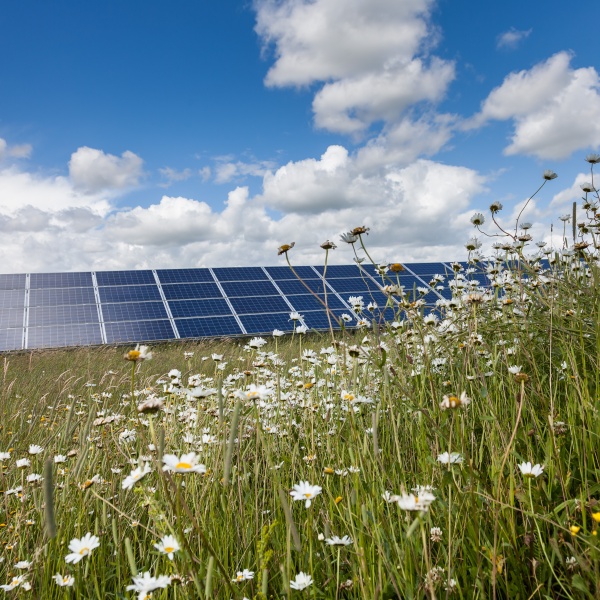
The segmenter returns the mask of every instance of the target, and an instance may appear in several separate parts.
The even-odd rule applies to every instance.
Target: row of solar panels
[[[291,331],[295,327],[289,312],[296,311],[303,315],[303,323],[312,329],[328,329],[329,320],[322,304],[327,293],[327,304],[336,316],[352,313],[348,298],[361,295],[366,303],[373,302],[380,307],[372,312],[375,318],[392,319],[395,311],[385,308],[387,298],[380,290],[381,280],[373,266],[335,265],[328,267],[325,281],[322,267],[301,266],[294,269],[298,277],[287,267],[213,268],[0,275],[0,350],[10,350],[135,342],[188,338],[267,334],[276,329]],[[441,297],[449,297],[449,290],[435,291],[428,284],[433,274],[449,274],[452,270],[447,263],[417,263],[406,265],[399,282],[408,290],[426,287],[425,302],[432,304]],[[397,275],[391,274],[393,283]]]

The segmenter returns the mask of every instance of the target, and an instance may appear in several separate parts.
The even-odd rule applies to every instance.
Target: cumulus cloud
[[[69,173],[71,180],[76,188],[89,193],[111,190],[120,190],[137,186],[143,174],[143,160],[132,151],[124,151],[120,157],[106,153],[100,150],[83,146],[79,148],[71,156],[69,163]]]
[[[560,52],[530,69],[508,75],[502,84],[491,92],[482,105],[481,111],[466,124],[466,128],[478,127],[490,120],[513,120],[514,126],[511,142],[504,150],[505,155],[526,154],[545,159],[563,159],[580,149],[597,148],[600,144],[600,80],[597,72],[593,67],[574,69],[570,67],[571,55],[566,52]]]
[[[313,104],[316,126],[345,134],[363,131],[376,121],[394,122],[409,106],[419,102],[438,102],[454,77],[454,64],[437,58],[428,58],[426,54],[435,41],[435,31],[429,26],[430,0],[337,0],[291,1],[258,0],[255,4],[257,13],[256,31],[267,46],[273,45],[276,59],[265,79],[266,85],[275,87],[308,85],[324,81],[322,88],[316,93]]]
[[[186,168],[180,171],[176,169],[169,167],[159,168],[160,175],[167,181],[161,186],[167,187],[173,183],[186,180],[193,176],[193,172],[190,168]]]
[[[502,49],[515,49],[521,41],[527,38],[531,33],[533,29],[523,30],[518,30],[513,27],[511,27],[508,31],[504,32],[497,37],[497,48]]]
[[[214,178],[215,182],[221,184],[243,179],[249,176],[256,177],[261,177],[276,166],[273,161],[264,161],[254,160],[247,162],[238,160],[234,160],[232,156],[216,157],[216,164],[214,170]]]

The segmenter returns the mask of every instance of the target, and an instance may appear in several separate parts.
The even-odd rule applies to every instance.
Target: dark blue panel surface
[[[240,319],[249,334],[270,334],[274,329],[278,329],[282,331],[292,331],[294,327],[293,323],[289,318],[289,312],[285,313],[258,314],[252,315],[241,315]]]
[[[27,348],[61,347],[83,345],[94,345],[102,343],[99,324],[72,324],[64,326],[32,327],[28,328],[28,335]]]
[[[26,275],[24,274],[4,274],[0,276],[0,290],[9,290],[24,289],[25,285]]]
[[[175,299],[176,300],[193,299],[208,298],[222,298],[223,296],[216,283],[199,283],[195,284],[172,284],[162,285],[163,292],[167,300]]]
[[[22,348],[22,344],[23,328],[16,328],[14,329],[0,329],[0,351],[18,350]]]
[[[277,285],[285,295],[298,294],[304,294],[309,293],[306,286],[307,286],[313,291],[317,293],[323,293],[324,289],[324,282],[320,279],[307,279],[302,282],[295,280],[286,280],[276,281]]]
[[[93,285],[91,273],[87,272],[75,272],[73,273],[33,273],[30,277],[30,289],[50,288],[88,287]]]
[[[354,278],[345,278],[327,279],[329,285],[335,289],[339,293],[353,292],[361,290],[365,291],[371,290],[376,291],[380,289],[380,286],[368,278],[364,279],[359,277]]]
[[[442,263],[407,263],[405,266],[416,275],[423,276],[430,276],[435,274],[439,274],[443,275],[448,272],[449,269]],[[400,275],[402,276],[402,272]]]
[[[287,266],[278,266],[276,267],[266,267],[266,270],[273,279],[278,280],[291,279],[296,281],[298,276],[303,279],[309,279],[317,277],[317,275],[311,266],[303,266],[293,267],[296,274]]]
[[[72,288],[40,289],[30,290],[29,297],[29,306],[50,306],[63,305],[86,304],[95,304],[96,300],[94,290],[91,286],[86,288]]]
[[[169,301],[169,307],[174,318],[193,317],[206,317],[222,315],[226,315],[231,316],[231,311],[227,303],[224,299],[202,299],[198,300]]]
[[[289,312],[291,310],[285,301],[279,296],[268,296],[262,297],[230,298],[230,301],[235,311],[239,314],[253,314],[260,313],[283,312]]]
[[[102,303],[117,302],[130,302],[139,301],[162,300],[157,285],[134,285],[129,286],[99,287],[100,298]]]
[[[320,311],[304,312],[304,321],[310,329],[329,329],[329,323],[327,314],[324,310]],[[354,320],[345,326],[347,327],[352,327],[356,324],[356,319],[353,313],[349,310],[334,310],[333,314],[339,319],[342,314],[346,314],[352,316]],[[335,321],[332,318],[331,322],[333,327],[337,329],[338,327]]]
[[[215,317],[209,318],[176,319],[176,323],[179,333],[182,338],[204,337],[209,337],[213,336],[218,337],[232,335],[240,335],[242,332],[237,322],[234,317]]]
[[[102,304],[103,322],[122,321],[151,320],[152,319],[164,319],[168,318],[163,302],[128,302],[130,303],[110,304]]]
[[[15,308],[19,307],[24,306],[25,302],[25,290],[0,290],[0,309],[9,308]]]
[[[295,310],[301,312],[305,310],[315,310],[324,309],[324,305],[313,296],[309,294],[304,294],[302,295],[290,295],[286,296],[287,300],[293,305]],[[332,309],[339,308],[345,308],[345,305],[340,301],[336,295],[329,291],[327,298],[327,306]],[[325,296],[320,293],[319,298],[325,303]]]
[[[233,268],[214,268],[213,271],[220,282],[231,281],[237,281],[264,280],[268,277],[260,267],[235,267]]]
[[[356,264],[351,264],[347,265],[327,265],[326,277],[327,279],[332,278],[359,277],[361,274],[359,268]],[[324,266],[315,267],[321,276],[324,271]]]
[[[10,328],[23,327],[24,307],[18,308],[0,308],[0,328]]]
[[[144,284],[153,284],[155,281],[152,271],[148,270],[140,270],[138,271],[100,271],[96,272],[96,279],[99,286],[137,285]]]
[[[270,281],[266,280],[264,281],[229,282],[225,282],[221,284],[225,292],[228,297],[241,296],[258,296],[279,295],[279,293]]]
[[[170,321],[166,320],[159,320],[155,321],[119,322],[105,323],[105,329],[108,343],[116,343],[127,342],[138,343],[156,340],[160,340],[173,339],[175,336]]]
[[[68,325],[71,323],[99,323],[97,307],[94,303],[94,305],[69,305],[29,307],[28,327],[32,327],[48,325]]]
[[[205,268],[198,268],[196,269],[159,269],[157,272],[161,284],[172,283],[182,283],[205,282],[213,282],[214,280],[209,270]]]

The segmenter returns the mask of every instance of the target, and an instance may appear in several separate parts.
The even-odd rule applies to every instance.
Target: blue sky
[[[560,174],[527,209],[537,238],[548,238],[549,226],[579,196],[579,184],[587,179],[584,155],[600,147],[600,92],[597,68],[598,42],[584,25],[599,21],[598,3],[530,2],[483,3],[443,0],[347,0],[165,1],[41,2],[25,1],[4,5],[0,21],[0,250],[3,272],[277,264],[276,248],[282,243],[296,241],[293,258],[297,264],[322,260],[318,244],[360,224],[371,226],[369,241],[377,260],[409,261],[464,257],[471,214],[499,198],[507,225],[548,167]],[[333,258],[341,264],[352,259],[349,247],[339,248]]]

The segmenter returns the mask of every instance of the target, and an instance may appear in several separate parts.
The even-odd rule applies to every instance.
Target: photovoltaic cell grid
[[[0,350],[10,350],[119,343],[130,343],[185,338],[269,334],[274,329],[291,332],[295,324],[290,318],[290,311],[298,311],[309,328],[326,329],[330,326],[324,303],[338,320],[343,313],[355,318],[348,300],[352,296],[361,296],[365,306],[371,305],[370,318],[382,320],[394,318],[394,310],[385,307],[388,297],[379,290],[386,283],[373,265],[329,265],[323,281],[323,267],[299,266],[292,270],[289,266],[180,269],[0,275]],[[434,274],[454,276],[450,263],[416,263],[406,265],[399,280],[407,293],[423,298],[431,306],[441,297],[448,297],[450,292],[446,283],[435,293],[428,284]],[[487,286],[486,278],[479,274],[474,279]],[[418,287],[427,289],[426,295],[417,291]],[[397,274],[387,273],[394,282]]]

